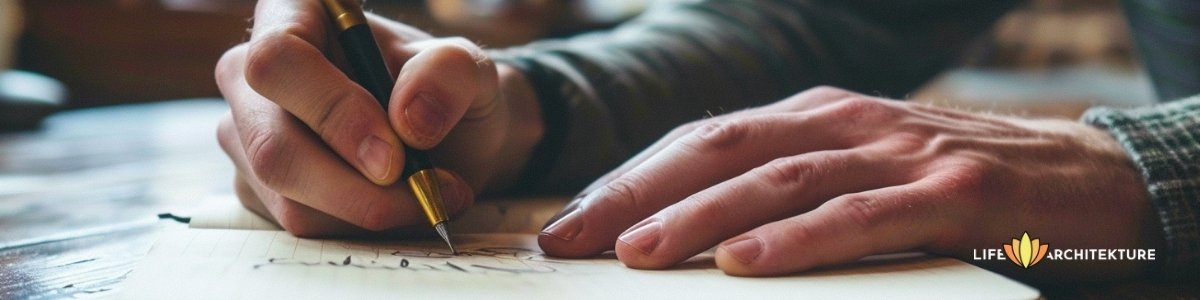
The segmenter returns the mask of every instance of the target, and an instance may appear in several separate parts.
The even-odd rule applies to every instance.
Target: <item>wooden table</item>
[[[158,229],[169,224],[156,218],[158,213],[189,208],[203,196],[215,193],[231,193],[233,169],[219,149],[215,137],[216,120],[228,109],[224,102],[214,99],[155,103],[64,112],[50,117],[40,131],[0,134],[0,292],[0,299],[51,298],[82,296],[112,296],[115,287],[144,255],[155,240]]]

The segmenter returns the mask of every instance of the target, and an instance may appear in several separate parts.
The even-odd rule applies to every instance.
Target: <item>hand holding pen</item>
[[[385,109],[368,90],[356,83],[335,38],[336,28],[320,1],[266,0],[258,2],[250,41],[227,52],[216,68],[217,83],[231,105],[231,114],[222,120],[217,137],[237,168],[236,190],[243,204],[299,236],[339,236],[427,227],[428,220],[402,175],[407,158],[404,147],[430,152],[447,215],[452,215],[469,206],[476,193],[511,186],[541,135],[541,119],[534,96],[520,74],[507,66],[493,64],[478,46],[459,38],[435,39],[411,27],[366,15],[382,56],[395,81]]]

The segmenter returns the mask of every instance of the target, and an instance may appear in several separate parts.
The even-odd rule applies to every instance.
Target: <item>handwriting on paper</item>
[[[253,269],[285,267],[350,268],[380,270],[418,272],[456,272],[470,274],[505,274],[509,275],[553,273],[559,271],[554,265],[565,265],[567,262],[546,259],[541,252],[529,249],[513,247],[486,247],[460,251],[457,255],[447,252],[424,250],[394,250],[388,253],[381,259],[372,259],[356,258],[350,254],[339,260],[307,261],[288,258],[268,258],[265,262],[254,265]]]
[[[455,236],[455,244],[466,250],[456,257],[445,251],[441,240],[319,240],[299,239],[284,231],[209,229],[187,229],[172,231],[168,230],[128,280],[122,298],[155,299],[168,295],[180,298],[209,299],[245,298],[250,299],[375,299],[406,298],[429,299],[458,298],[470,299],[617,298],[705,298],[709,299],[776,298],[795,298],[798,290],[810,298],[894,298],[898,295],[918,295],[924,298],[970,298],[963,295],[990,295],[1000,298],[1036,298],[1036,291],[960,261],[948,258],[896,261],[886,264],[869,263],[845,268],[780,278],[750,279],[725,276],[709,262],[689,267],[686,263],[667,271],[642,271],[625,268],[609,254],[595,259],[563,260],[542,256],[534,234],[484,234]]]

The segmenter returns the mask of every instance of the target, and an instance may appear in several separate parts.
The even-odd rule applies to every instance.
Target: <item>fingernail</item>
[[[661,223],[657,220],[649,221],[645,221],[640,225],[620,236],[619,239],[621,242],[633,247],[645,255],[649,255],[658,245],[660,241]]]
[[[547,220],[545,224],[543,225],[543,229],[549,228],[551,226],[556,223],[568,214],[572,213],[576,210],[578,210],[580,199],[586,195],[579,195],[562,209],[562,210]]]
[[[544,229],[543,229],[542,233],[546,234],[564,241],[571,241],[578,235],[581,230],[583,225],[583,221],[580,215],[581,210],[577,208],[572,211]]]
[[[434,97],[426,93],[418,93],[413,100],[404,111],[410,126],[417,134],[429,139],[436,139],[442,135],[448,118],[442,106],[438,103]]]
[[[381,139],[373,135],[364,139],[361,143],[357,154],[360,162],[368,173],[368,176],[372,176],[377,181],[381,182],[385,180],[390,170],[392,163],[392,147]]]
[[[756,237],[744,237],[741,239],[733,241],[722,246],[731,256],[743,264],[750,264],[762,253],[762,241]]]

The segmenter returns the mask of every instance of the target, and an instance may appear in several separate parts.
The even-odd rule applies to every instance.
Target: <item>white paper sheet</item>
[[[858,263],[785,277],[765,278],[743,278],[728,276],[716,269],[710,254],[702,254],[670,270],[652,271],[628,269],[611,256],[580,260],[557,259],[544,256],[536,243],[536,235],[504,233],[456,235],[455,242],[462,253],[452,257],[440,240],[371,242],[298,239],[283,231],[271,230],[169,228],[121,289],[123,298],[150,299],[171,298],[194,299],[349,299],[396,298],[436,299],[535,299],[555,298],[576,299],[639,299],[644,298],[695,299],[801,298],[824,299],[1037,299],[1037,290],[958,260],[917,255],[868,258]],[[256,224],[238,217],[226,217],[225,224]]]

